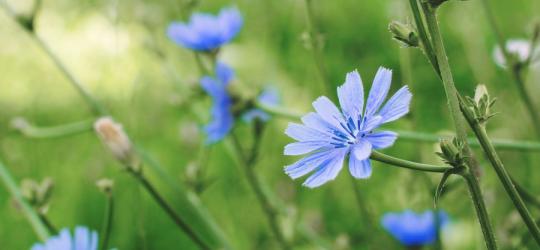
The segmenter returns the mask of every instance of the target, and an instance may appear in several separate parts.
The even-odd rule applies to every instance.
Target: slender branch
[[[52,223],[47,217],[45,214],[41,213],[38,211],[35,212],[37,213],[39,218],[41,221],[46,227],[50,234],[55,235],[59,232],[58,231],[54,225]]]
[[[94,121],[92,120],[75,122],[56,126],[46,127],[38,127],[28,123],[22,118],[17,118],[12,122],[12,126],[20,132],[20,133],[26,137],[38,139],[53,138],[69,136],[83,133],[92,131]]]
[[[524,69],[523,66],[527,66],[526,64],[522,65],[519,62],[515,61],[513,57],[508,50],[505,45],[505,39],[496,22],[495,17],[488,0],[481,0],[482,3],[487,16],[488,22],[492,29],[496,37],[498,45],[502,52],[504,58],[507,65],[507,69],[508,73],[512,76],[516,85],[521,98],[526,108],[537,135],[540,139],[540,114],[528,92],[525,85],[525,81],[523,78],[523,73]],[[532,56],[533,51],[531,51]]]
[[[463,176],[468,186],[470,195],[474,205],[478,219],[480,223],[484,237],[485,243],[488,250],[497,249],[496,239],[495,241],[494,233],[484,201],[481,189],[476,178],[476,176],[469,172],[464,174]]]
[[[331,86],[328,75],[323,56],[322,51],[323,47],[320,38],[320,34],[317,28],[314,16],[313,9],[312,0],[305,0],[306,7],[306,11],[307,25],[309,37],[308,37],[313,54],[313,58],[321,78],[321,84],[323,93],[328,93],[329,86]]]
[[[49,237],[49,233],[47,228],[40,219],[38,215],[25,200],[22,195],[20,190],[14,179],[5,165],[0,161],[0,179],[4,184],[8,191],[27,219],[35,232],[39,239],[45,242]]]
[[[452,167],[446,166],[439,166],[414,162],[405,160],[387,155],[377,151],[372,151],[370,159],[381,162],[389,164],[395,166],[409,169],[423,171],[428,172],[432,172],[443,173],[453,168]]]
[[[506,170],[495,149],[488,137],[485,127],[474,121],[473,118],[466,115],[468,121],[482,147],[499,178],[505,190],[510,197],[514,205],[536,241],[540,247],[540,230],[533,219],[515,186],[510,176]]]
[[[528,191],[518,182],[516,182],[513,178],[512,181],[516,189],[520,195],[524,200],[525,201],[534,206],[538,209],[540,209],[540,199]]]
[[[113,195],[111,190],[111,192],[107,193],[106,192],[107,202],[105,210],[105,215],[103,227],[101,235],[102,239],[101,244],[100,243],[101,250],[107,250],[108,248],[110,236],[112,229],[114,214],[114,199]]]
[[[249,184],[251,188],[255,194],[268,220],[271,229],[278,243],[282,249],[290,249],[280,228],[277,218],[278,214],[277,210],[274,205],[271,201],[267,194],[262,187],[261,181],[257,176],[253,170],[253,164],[255,159],[255,155],[245,156],[242,152],[242,148],[239,142],[237,137],[232,133],[231,135],[232,147],[231,147],[234,151],[234,155],[236,155],[238,161],[244,171]]]
[[[129,171],[143,186],[159,205],[175,223],[192,241],[202,249],[211,249],[194,231],[174,210],[168,203],[159,193],[151,183],[144,177],[142,173],[138,173],[133,171]],[[129,167],[128,170],[132,170]]]

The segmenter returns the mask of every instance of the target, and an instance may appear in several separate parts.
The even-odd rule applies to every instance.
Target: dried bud
[[[131,143],[128,137],[122,128],[121,124],[116,123],[109,117],[103,117],[94,122],[94,127],[96,132],[102,141],[110,151],[116,159],[120,161],[124,165],[132,170],[139,170],[139,165],[135,156],[133,148]]]
[[[104,178],[102,179],[101,179],[96,182],[96,186],[104,193],[108,195],[111,194],[112,190],[114,186],[114,181],[110,179]]]
[[[415,30],[412,26],[396,21],[392,21],[389,25],[389,29],[393,36],[393,38],[397,40],[405,46],[408,47],[418,47],[419,43],[418,37]]]

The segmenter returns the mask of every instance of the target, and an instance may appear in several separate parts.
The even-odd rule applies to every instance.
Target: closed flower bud
[[[39,213],[45,214],[48,209],[49,201],[54,187],[54,183],[51,178],[46,178],[40,183],[31,179],[26,179],[22,181],[21,186],[21,192],[26,201],[35,208]]]
[[[444,162],[454,167],[460,167],[464,166],[464,157],[462,153],[463,148],[463,144],[458,140],[455,137],[453,140],[443,139],[441,139],[440,144],[441,153],[436,153],[441,157]]]
[[[419,43],[418,37],[414,28],[409,25],[396,21],[392,21],[389,25],[389,29],[393,36],[393,38],[397,40],[407,47],[418,47]]]
[[[133,170],[138,170],[138,163],[135,158],[133,148],[131,143],[128,137],[124,131],[121,125],[115,122],[109,117],[102,117],[95,122],[94,125],[95,130],[98,135],[107,148],[108,148],[115,158],[127,167],[131,168]]]
[[[114,186],[114,181],[110,179],[104,178],[102,179],[101,179],[96,182],[96,185],[100,190],[101,191],[106,194],[110,194],[111,193]]]

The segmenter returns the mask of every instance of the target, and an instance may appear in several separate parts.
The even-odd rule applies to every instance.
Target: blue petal
[[[323,140],[332,141],[331,136],[326,133],[320,131],[304,125],[293,123],[289,123],[289,124],[286,130],[285,129],[285,134],[294,139],[298,141],[316,141]]]
[[[412,96],[407,86],[404,86],[393,95],[381,110],[379,114],[383,117],[382,123],[390,122],[396,120],[400,118],[409,112],[409,108]]]
[[[194,32],[191,28],[182,23],[177,22],[173,22],[168,26],[167,31],[167,36],[174,42],[180,45],[190,49],[196,50],[200,50],[205,49],[199,45],[199,38],[198,34]]]
[[[389,147],[394,144],[394,143],[397,138],[397,133],[389,131],[380,131],[382,132],[377,132],[370,134],[365,137],[373,146],[373,148],[378,149],[383,149]]]
[[[329,143],[325,141],[304,141],[302,142],[297,142],[291,143],[285,146],[284,151],[284,155],[300,155],[304,154],[320,149],[324,147],[328,147]]]
[[[294,179],[301,177],[311,172],[324,162],[335,157],[337,151],[339,150],[332,149],[328,150],[316,152],[298,161],[291,165],[285,167],[285,173]]]
[[[325,162],[321,163],[316,172],[307,179],[302,185],[312,188],[319,187],[327,182],[335,179],[342,168],[343,164],[344,158],[348,150],[346,149],[338,149],[333,151],[333,157],[326,160]]]
[[[337,89],[340,105],[343,112],[347,118],[359,119],[363,109],[364,95],[363,90],[363,86],[361,78],[358,72],[356,71],[351,72],[346,75],[346,79],[344,84]]]
[[[216,65],[215,74],[216,72],[217,79],[219,79],[223,85],[227,85],[231,82],[234,77],[234,71],[224,63],[218,62]]]
[[[274,88],[270,86],[267,86],[259,96],[257,99],[258,99],[258,101],[267,105],[278,105],[281,101],[281,99],[278,91]]]
[[[388,93],[390,87],[392,75],[392,71],[383,67],[380,67],[375,76],[369,95],[366,106],[366,109],[364,115],[365,117],[369,117],[373,115],[377,112],[384,101]]]
[[[358,179],[366,179],[370,177],[372,173],[372,171],[371,164],[369,159],[361,160],[356,159],[355,155],[350,155],[349,160],[349,170],[352,176]]]
[[[98,235],[96,231],[92,231],[90,236],[90,240],[88,249],[91,250],[98,250],[98,239],[99,241]]]
[[[91,250],[89,249],[88,249],[89,243],[89,231],[87,228],[83,227],[76,227],[75,230],[74,237],[74,241],[75,249],[79,250]]]
[[[370,155],[371,153],[372,147],[371,143],[368,140],[362,139],[360,141],[351,148],[351,156],[352,156],[358,160],[363,160],[367,159]]]
[[[360,130],[364,132],[369,132],[371,131],[380,125],[382,121],[382,116],[376,115],[374,116],[364,117],[364,121],[361,126],[361,128]]]
[[[312,104],[318,115],[326,122],[331,125],[336,129],[346,134],[349,132],[343,127],[343,124],[346,124],[344,119],[341,113],[338,108],[334,104],[334,103],[324,96],[322,96],[315,100]]]
[[[242,26],[243,22],[242,16],[237,8],[225,8],[221,10],[218,18],[222,36],[222,42],[226,43],[233,39],[239,32]]]
[[[216,99],[223,99],[227,94],[227,92],[225,86],[213,78],[208,76],[205,76],[200,79],[201,86],[205,92],[213,98]]]

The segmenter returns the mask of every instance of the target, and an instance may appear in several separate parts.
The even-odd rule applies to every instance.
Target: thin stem
[[[147,179],[140,173],[129,171],[138,180],[154,199],[158,204],[184,233],[197,245],[202,249],[211,249],[195,232],[174,210]]]
[[[436,72],[439,77],[441,77],[440,70],[438,64],[430,39],[427,34],[425,28],[424,22],[416,0],[409,0],[410,5],[413,15],[418,32],[421,42],[422,48],[430,63]]]
[[[505,41],[504,37],[497,24],[495,18],[495,16],[488,1],[489,0],[481,0],[489,23],[496,37],[498,45],[502,52],[504,58],[507,65],[507,69],[509,73],[513,78],[516,84],[518,91],[523,102],[526,108],[537,135],[540,138],[540,120],[539,113],[530,96],[526,89],[525,82],[522,74],[524,69],[522,64],[521,66],[519,62],[516,62],[506,47]]]
[[[16,120],[14,126],[22,135],[30,138],[41,139],[62,137],[74,135],[92,131],[94,120],[83,121],[60,125],[56,126],[46,127],[38,127],[27,123],[23,120]]]
[[[497,249],[496,239],[495,241],[494,233],[484,201],[481,189],[475,176],[469,172],[464,174],[463,176],[467,183],[469,190],[477,215],[484,237],[486,246],[488,250]]]
[[[509,195],[514,205],[527,226],[530,232],[535,239],[538,245],[540,245],[540,231],[533,219],[515,186],[510,176],[506,170],[495,149],[488,137],[485,127],[476,122],[468,119],[470,125],[478,139],[491,164],[495,170],[508,195]]]
[[[453,168],[452,167],[446,166],[439,166],[414,162],[405,160],[387,155],[377,151],[372,151],[370,159],[381,162],[389,164],[395,166],[409,169],[423,171],[428,172],[432,172],[443,173]]]
[[[516,189],[520,195],[523,199],[525,201],[534,206],[538,209],[540,209],[540,199],[528,191],[518,182],[516,182],[513,178],[512,181]]]
[[[282,249],[290,249],[280,228],[277,218],[278,214],[277,210],[271,201],[267,194],[262,187],[261,181],[255,173],[252,165],[256,158],[255,154],[251,154],[250,156],[245,156],[242,152],[242,148],[239,142],[237,137],[231,132],[232,147],[236,156],[238,157],[238,161],[243,169],[249,184],[251,188],[255,194],[266,216],[271,229],[278,243]]]
[[[321,84],[323,93],[328,93],[328,89],[330,85],[329,79],[324,61],[324,58],[322,52],[323,47],[320,41],[320,34],[317,28],[315,20],[313,11],[312,0],[305,0],[306,8],[307,25],[309,36],[308,38],[310,42],[311,49],[313,53],[313,58],[321,78]]]
[[[4,184],[8,191],[27,219],[32,227],[34,231],[40,240],[44,242],[49,238],[49,233],[47,228],[40,219],[38,215],[25,200],[22,195],[20,190],[14,179],[5,165],[0,161],[0,179]]]
[[[112,229],[114,214],[114,198],[112,192],[111,190],[108,194],[106,192],[107,202],[105,210],[105,215],[102,232],[101,233],[102,240],[100,246],[101,246],[100,250],[107,250],[108,248],[110,236]]]
[[[52,223],[47,217],[45,214],[38,212],[37,211],[38,216],[41,221],[47,228],[50,234],[55,235],[59,232],[57,230],[56,228]]]

